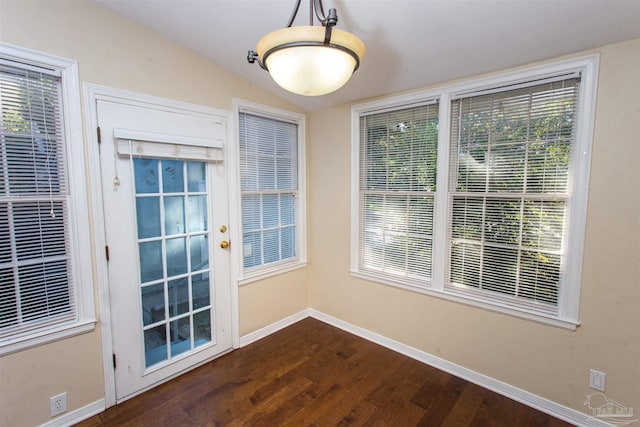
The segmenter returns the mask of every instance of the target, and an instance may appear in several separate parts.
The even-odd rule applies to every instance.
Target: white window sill
[[[255,272],[245,273],[245,275],[238,280],[238,285],[241,286],[271,277],[306,267],[308,263],[305,261],[296,261],[291,263],[281,264],[268,268],[261,268]]]
[[[352,270],[351,275],[355,277],[393,287],[398,288],[455,302],[504,314],[523,319],[534,321],[539,323],[570,330],[575,330],[580,323],[569,319],[564,319],[560,317],[545,316],[540,314],[517,309],[472,298],[463,296],[446,291],[441,291],[428,287],[423,287],[397,282],[370,274]]]
[[[67,338],[93,331],[95,329],[96,319],[91,319],[62,325],[58,325],[39,331],[15,338],[8,338],[0,341],[0,356],[6,355]]]

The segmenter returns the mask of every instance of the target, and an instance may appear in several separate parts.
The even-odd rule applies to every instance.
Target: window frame
[[[409,94],[353,105],[351,111],[351,146],[352,152],[351,173],[351,274],[355,277],[517,317],[572,330],[579,325],[579,302],[587,211],[591,155],[595,114],[599,56],[595,54],[531,67]],[[513,307],[445,289],[446,264],[448,256],[446,244],[449,228],[449,168],[451,113],[451,100],[477,92],[490,91],[506,87],[513,89],[519,85],[527,85],[532,82],[575,72],[581,73],[576,132],[570,168],[571,177],[569,182],[571,195],[568,202],[566,222],[566,246],[564,250],[565,262],[558,301],[558,315],[546,314]],[[360,253],[359,231],[360,117],[363,115],[402,108],[429,100],[438,100],[440,105],[437,157],[437,176],[434,215],[434,235],[431,285],[416,286],[361,270],[359,265]]]
[[[230,230],[233,241],[243,242],[240,164],[240,137],[239,114],[246,113],[271,119],[284,121],[297,125],[297,188],[295,225],[296,229],[296,257],[267,264],[245,268],[243,260],[243,243],[235,246],[236,252],[233,269],[237,274],[238,285],[243,285],[307,266],[306,213],[306,138],[305,115],[252,102],[239,99],[233,99],[233,108],[235,131],[234,143],[229,151],[230,174],[232,178],[230,182],[231,191],[230,200],[230,213],[237,225]]]
[[[89,216],[87,200],[86,177],[83,134],[80,107],[80,94],[77,62],[72,60],[0,42],[0,59],[30,67],[34,67],[59,73],[61,77],[62,122],[64,133],[69,194],[68,196],[70,217],[66,219],[69,227],[72,265],[71,274],[74,278],[75,308],[75,318],[65,322],[44,322],[41,327],[15,334],[0,340],[0,356],[12,353],[91,331],[96,327],[93,287],[92,258],[91,245],[89,239]]]

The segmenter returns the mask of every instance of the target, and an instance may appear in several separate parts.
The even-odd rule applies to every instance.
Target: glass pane
[[[483,265],[482,288],[484,289],[511,295],[515,295],[516,272],[517,268],[518,251],[514,249],[498,248],[485,246],[483,253]]]
[[[192,276],[192,296],[193,300],[192,302],[194,310],[205,307],[210,305],[210,282],[208,273],[203,273]]]
[[[274,262],[280,260],[280,255],[279,234],[278,230],[269,230],[264,232],[263,236],[264,242],[264,263],[269,263]]]
[[[13,219],[15,244],[18,260],[22,260],[56,256],[62,256],[66,255],[65,232],[65,221],[66,215],[61,202],[46,202],[20,203],[14,202],[13,207]],[[51,208],[55,213],[51,216]]]
[[[189,232],[207,231],[207,213],[206,196],[188,196],[188,210],[189,228]]]
[[[244,267],[247,268],[262,264],[261,263],[262,252],[261,237],[261,232],[253,232],[251,233],[244,233],[243,238],[243,249]]]
[[[556,305],[558,301],[560,274],[560,256],[538,252],[533,252],[523,251],[521,256],[520,267],[520,290],[519,295],[523,297]]]
[[[189,311],[188,279],[186,277],[168,282],[169,317],[173,317],[185,313]]]
[[[206,192],[206,182],[205,167],[205,163],[197,162],[187,162],[187,174],[188,192]]]
[[[20,283],[20,307],[22,311],[22,320],[26,321],[44,318],[70,312],[72,295],[70,294],[66,259],[39,264],[23,265],[18,267],[18,275]]]
[[[484,227],[485,239],[490,242],[513,245],[518,245],[521,219],[521,200],[517,199],[488,199],[486,202],[486,207]]]
[[[175,196],[171,197],[164,197],[165,221],[165,235],[181,234],[186,232],[185,231],[184,198],[181,196]]]
[[[279,225],[279,214],[278,199],[278,195],[263,195],[263,228],[275,227]]]
[[[167,193],[184,192],[184,187],[183,168],[184,162],[173,160],[162,160],[162,174],[163,192]]]
[[[480,240],[482,233],[483,203],[483,199],[479,198],[461,197],[453,197],[452,219],[451,232],[453,239],[465,239]]]
[[[189,316],[170,322],[171,344],[171,355],[172,357],[191,350],[191,338],[190,321]]]
[[[139,243],[140,271],[141,273],[141,282],[143,283],[156,280],[163,278],[162,249],[161,241],[153,241],[151,242]]]
[[[8,212],[8,205],[5,203],[0,203],[0,263],[5,263],[10,262],[12,257],[11,242],[9,227]]]
[[[137,224],[138,232],[138,238],[141,239],[157,237],[161,236],[160,211],[160,197],[136,197],[136,204]]]
[[[141,289],[142,297],[143,319],[143,323],[145,326],[165,319],[165,313],[164,284],[162,283],[144,287]]]
[[[462,243],[458,244],[452,242],[451,247],[450,283],[464,285],[479,288],[480,264],[480,256],[481,250],[479,245],[475,245]]]
[[[428,238],[410,238],[408,244],[408,266],[407,270],[409,274],[419,277],[427,278],[431,278],[432,252],[432,240]]]
[[[146,367],[148,367],[168,359],[167,353],[165,324],[163,324],[144,331],[144,337],[145,359]]]
[[[166,253],[167,273],[167,277],[183,274],[187,272],[187,263],[186,242],[185,238],[166,239]]]
[[[208,246],[208,235],[198,235],[196,236],[191,236],[190,241],[191,271],[198,271],[210,268],[209,267],[208,262],[209,247]]]
[[[295,257],[296,253],[295,238],[295,227],[286,227],[281,230],[281,241],[282,255],[282,259],[285,259]]]
[[[17,307],[16,292],[13,272],[13,268],[4,268],[0,270],[0,295],[2,295],[2,313],[0,316],[0,328],[2,328],[13,325],[17,323]]]
[[[242,224],[244,232],[260,229],[260,195],[242,195]]]
[[[281,204],[281,221],[282,225],[293,225],[295,222],[295,197],[291,194],[283,194],[280,196]]]
[[[194,346],[197,347],[205,344],[211,341],[211,318],[210,310],[206,310],[197,313],[193,315],[194,327]]]
[[[150,159],[134,158],[135,186],[137,194],[146,193],[159,193],[158,174],[158,161],[154,159]]]

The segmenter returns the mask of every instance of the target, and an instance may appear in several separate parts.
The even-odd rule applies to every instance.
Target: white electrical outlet
[[[606,374],[592,369],[590,369],[589,383],[589,387],[603,392],[605,391],[605,384]]]
[[[67,397],[66,392],[57,395],[50,398],[50,416],[53,417],[58,415],[67,411]]]

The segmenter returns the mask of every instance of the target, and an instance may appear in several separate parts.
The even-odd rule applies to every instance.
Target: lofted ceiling
[[[367,52],[360,68],[345,86],[332,94],[318,97],[308,97],[291,94],[278,87],[258,65],[247,63],[246,55],[263,35],[286,25],[296,0],[92,0],[157,31],[225,68],[307,111],[313,111],[336,105],[489,72],[640,37],[640,0],[324,0],[324,11],[335,6],[339,19],[336,27],[353,33],[365,42]],[[309,0],[303,0],[294,25],[309,25]]]

